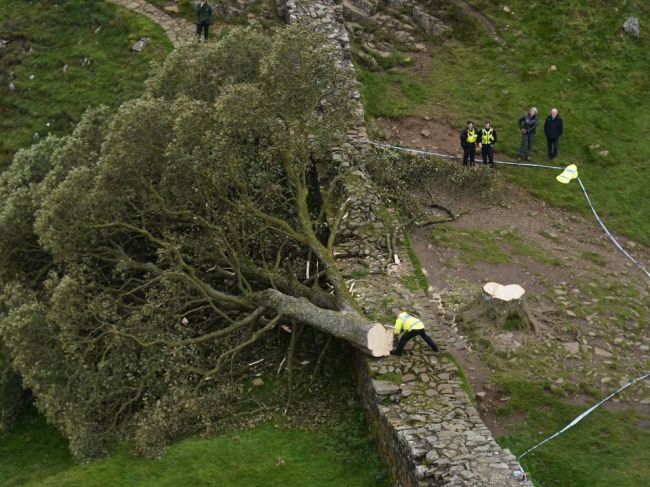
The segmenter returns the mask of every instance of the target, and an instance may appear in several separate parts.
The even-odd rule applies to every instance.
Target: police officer
[[[463,165],[466,166],[468,165],[475,166],[475,150],[478,139],[478,135],[472,121],[468,121],[467,126],[460,134],[461,147],[463,148]]]
[[[434,352],[439,352],[438,346],[435,343],[426,333],[424,329],[424,325],[421,320],[405,312],[401,312],[398,316],[395,323],[394,334],[400,337],[397,348],[396,350],[389,352],[393,355],[399,356],[401,355],[406,344],[414,337],[419,336],[425,341]]]
[[[528,112],[518,119],[518,124],[521,134],[521,143],[517,155],[517,160],[520,161],[524,156],[529,162],[531,156],[536,133],[537,123],[537,108],[533,107]]]
[[[494,151],[493,146],[497,141],[497,134],[495,130],[491,125],[491,121],[487,120],[483,128],[479,130],[478,135],[479,145],[481,149],[483,164],[489,164],[494,168]]]

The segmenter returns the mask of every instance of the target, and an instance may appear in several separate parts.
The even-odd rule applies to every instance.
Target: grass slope
[[[644,0],[615,1],[543,0],[512,0],[507,3],[512,13],[503,12],[502,3],[477,0],[472,3],[494,20],[504,40],[503,47],[492,40],[481,25],[449,2],[433,0],[428,4],[455,29],[452,39],[432,45],[432,66],[423,72],[404,66],[376,72],[360,70],[364,103],[369,117],[397,117],[409,115],[429,115],[449,120],[459,130],[469,117],[475,120],[492,119],[499,133],[498,149],[514,157],[519,142],[516,121],[530,106],[538,106],[543,120],[552,107],[558,107],[565,122],[565,132],[560,145],[560,163],[576,163],[597,208],[613,229],[646,244],[650,245],[650,199],[646,196],[650,179],[650,147],[646,135],[650,129],[650,39],[643,27],[640,40],[621,35],[623,22],[630,15],[637,15],[641,20],[650,19],[650,3]],[[577,185],[559,185],[546,170],[506,170],[534,194],[561,206],[589,212]],[[539,129],[534,160],[544,160],[545,138]]]
[[[32,144],[32,134],[37,131],[42,137],[48,133],[61,134],[69,132],[87,107],[103,104],[114,106],[141,93],[143,89],[143,81],[147,78],[151,61],[163,59],[172,46],[161,28],[144,17],[99,0],[69,0],[64,2],[0,0],[0,39],[12,41],[0,52],[0,170],[7,165],[17,150]],[[131,52],[131,45],[145,35],[153,40],[141,53]],[[9,94],[7,78],[12,71],[15,76],[16,91]],[[88,67],[79,63],[85,56],[93,62]],[[64,65],[68,65],[67,71],[63,72]]]
[[[304,431],[276,425],[267,425],[210,439],[189,439],[172,446],[161,460],[147,460],[133,457],[125,446],[106,460],[75,466],[68,452],[66,443],[53,428],[47,425],[42,417],[32,410],[22,418],[14,431],[0,440],[0,484],[4,487],[26,485],[44,487],[66,486],[71,487],[177,486],[181,485],[233,487],[339,487],[389,487],[385,469],[372,445],[361,412],[347,413],[336,427]]]
[[[524,468],[531,473],[537,487],[639,487],[647,484],[650,474],[650,465],[647,460],[647,454],[650,449],[650,431],[640,426],[640,416],[630,412],[614,412],[598,409],[580,423],[557,438],[524,457],[522,463]],[[515,452],[522,453],[543,439],[562,428],[587,408],[570,405],[544,392],[543,385],[521,382],[510,382],[501,385],[513,397],[499,414],[506,417],[513,413],[526,414],[526,420],[518,424],[512,433],[497,439],[499,443]]]

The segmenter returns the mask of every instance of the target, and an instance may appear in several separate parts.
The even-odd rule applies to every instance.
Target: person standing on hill
[[[563,132],[563,122],[557,109],[553,108],[549,116],[545,119],[544,130],[547,140],[547,159],[552,160],[558,157],[559,147],[559,139]]]
[[[494,168],[494,145],[497,141],[497,134],[495,129],[491,125],[491,121],[487,120],[483,126],[485,127],[479,130],[478,135],[479,146],[481,147],[481,152],[483,164],[489,164]]]
[[[521,144],[517,156],[517,160],[519,161],[523,158],[530,161],[537,125],[537,108],[532,107],[528,113],[519,118],[518,124],[521,134]]]
[[[475,129],[472,121],[468,121],[465,129],[460,134],[461,147],[463,148],[463,166],[468,166],[466,165],[475,166],[475,153],[478,136],[476,129]]]
[[[197,28],[196,31],[197,39],[200,43],[202,32],[204,37],[204,40],[207,44],[208,40],[208,33],[210,24],[211,24],[213,12],[211,7],[206,0],[201,0],[196,6],[196,14],[197,18],[196,23]]]

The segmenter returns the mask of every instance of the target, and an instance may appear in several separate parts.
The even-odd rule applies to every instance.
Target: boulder
[[[636,38],[640,38],[640,32],[639,21],[636,16],[631,16],[623,23],[623,28],[625,33],[632,36]]]

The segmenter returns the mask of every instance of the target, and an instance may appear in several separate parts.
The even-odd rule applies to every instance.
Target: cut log
[[[311,326],[325,333],[346,341],[363,352],[374,357],[380,357],[389,355],[393,342],[393,332],[379,323],[370,321],[354,309],[348,309],[340,311],[323,309],[315,305],[305,298],[297,298],[282,293],[273,289],[268,289],[255,295],[256,305],[273,309],[288,319]]]

